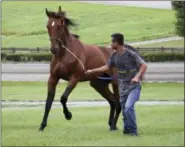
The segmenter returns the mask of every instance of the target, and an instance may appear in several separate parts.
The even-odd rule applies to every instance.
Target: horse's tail
[[[139,52],[132,46],[127,44],[126,44],[124,44],[125,47],[137,53]]]
[[[133,47],[133,46],[126,44],[123,45],[126,47],[126,48],[131,50],[135,52],[143,59],[145,58],[139,54],[138,50]]]

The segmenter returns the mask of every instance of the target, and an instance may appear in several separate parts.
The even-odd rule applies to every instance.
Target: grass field
[[[2,85],[2,99],[5,100],[44,100],[46,99],[47,89],[47,82],[4,82],[3,80]],[[140,100],[184,100],[184,83],[144,83],[143,86]],[[79,83],[69,97],[69,101],[88,100],[105,100],[92,88],[91,88],[88,82],[83,82],[85,83]],[[66,87],[66,83],[59,83],[57,87],[56,93],[55,100],[59,100]]]
[[[2,47],[49,47],[49,42],[48,35],[46,29],[47,18],[45,14],[45,8],[56,11],[59,5],[61,5],[63,10],[67,11],[68,16],[76,20],[79,25],[77,28],[72,29],[72,31],[80,35],[83,42],[90,44],[108,44],[110,40],[110,35],[115,32],[124,32],[126,41],[132,42],[134,41],[145,40],[162,37],[170,36],[174,36],[174,26],[175,18],[174,11],[170,10],[143,8],[130,7],[116,6],[96,4],[91,4],[74,2],[54,1],[51,2],[47,1],[31,1],[2,1]]]
[[[164,42],[156,43],[147,44],[143,45],[137,45],[134,47],[175,47],[173,48],[182,47],[183,49],[184,45],[184,39],[180,39],[182,40],[176,40]]]
[[[39,127],[42,119],[43,114],[43,110],[41,109],[17,110],[19,109],[11,110],[13,109],[8,110],[2,109],[2,146],[103,146],[170,146],[184,146],[184,105],[168,106],[144,106],[136,105],[137,120],[139,128],[140,137],[133,137],[122,134],[122,115],[119,120],[118,125],[119,130],[115,132],[109,132],[107,123],[109,110],[109,107],[105,107],[99,108],[100,107],[80,108],[70,108],[73,114],[73,119],[70,121],[66,121],[64,117],[61,109],[52,109],[49,118],[47,127],[43,133],[37,131]]]

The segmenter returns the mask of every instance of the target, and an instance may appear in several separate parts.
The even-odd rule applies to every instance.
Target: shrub
[[[1,57],[3,60],[12,61],[22,62],[35,61],[39,61],[37,62],[44,61],[50,61],[52,56],[52,54],[48,53],[28,53],[24,54],[10,53],[1,53]],[[157,52],[155,53],[141,53],[141,56],[148,62],[156,62],[173,61],[184,61],[184,53],[165,53]]]
[[[178,35],[182,37],[184,37],[185,29],[184,23],[185,11],[184,13],[185,9],[185,2],[183,1],[172,1],[171,3],[173,8],[176,12],[176,22],[175,24],[177,36]]]

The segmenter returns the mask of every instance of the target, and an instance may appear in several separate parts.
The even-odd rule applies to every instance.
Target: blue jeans
[[[135,110],[134,108],[136,101],[138,101],[140,96],[141,88],[140,84],[136,84],[136,86],[133,86],[129,84],[125,85],[125,84],[121,82],[119,85],[120,93],[120,102],[122,110],[123,120],[124,124],[123,125],[124,131],[132,133],[137,133],[137,126]],[[133,88],[130,88],[131,87]]]

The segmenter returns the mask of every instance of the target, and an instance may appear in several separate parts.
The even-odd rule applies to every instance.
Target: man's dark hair
[[[111,35],[113,43],[114,42],[116,42],[121,45],[124,45],[124,35],[120,33],[115,33]]]

